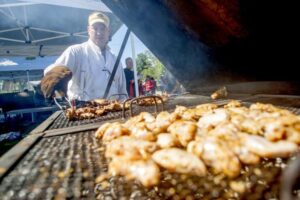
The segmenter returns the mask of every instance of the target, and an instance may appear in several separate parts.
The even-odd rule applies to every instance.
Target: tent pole
[[[132,32],[131,33],[130,37],[131,41],[132,55],[133,64],[134,74],[135,90],[136,97],[138,97],[140,95],[139,92],[139,88],[137,76],[136,60],[135,46],[134,43],[134,36]]]
[[[27,87],[28,91],[30,87],[30,83],[29,80],[30,82],[29,75],[29,70],[26,70],[27,78]]]
[[[6,3],[8,4],[4,4],[0,5],[0,8],[15,7],[22,6],[26,6],[40,4],[38,3]]]

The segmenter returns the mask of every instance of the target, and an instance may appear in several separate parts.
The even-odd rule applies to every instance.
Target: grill
[[[88,119],[72,121],[68,120],[62,113],[57,117],[53,123],[48,129],[49,130],[55,129],[64,128],[70,127],[83,125],[87,124],[91,124],[97,122],[105,121],[107,120],[118,119],[122,117],[122,112],[111,112],[103,116],[92,119]]]
[[[236,99],[244,99],[248,102],[252,103],[253,102],[272,103],[276,105],[300,108],[300,96],[282,95],[256,95],[249,97],[244,95],[230,94],[229,98],[230,97]],[[83,125],[91,124],[108,120],[118,119],[122,118],[122,114],[121,110],[116,112],[111,112],[105,115],[93,119],[89,119],[72,121],[68,120],[61,112],[58,116],[54,121],[47,129],[48,130],[58,129]],[[182,95],[184,96],[179,96],[175,98],[171,99],[165,103],[164,110],[171,110],[175,109],[176,105],[182,105],[187,107],[203,103],[211,102],[210,98],[206,96],[194,95]],[[132,113],[138,113],[142,111],[153,112],[155,111],[154,106],[135,106]],[[230,100],[219,100],[217,101],[213,101],[219,104],[225,104]],[[129,115],[129,111],[124,112],[127,118]],[[161,108],[159,105],[159,111]]]
[[[231,182],[223,177],[217,177],[210,174],[204,178],[175,174],[164,172],[161,183],[156,187],[147,190],[135,182],[127,182],[121,177],[113,177],[107,180],[107,184],[95,182],[96,177],[107,171],[107,163],[105,158],[103,145],[94,138],[94,131],[85,131],[74,134],[69,134],[61,136],[44,138],[30,151],[26,155],[10,174],[3,179],[0,190],[0,193],[3,199],[41,199],[66,198],[89,199],[93,198],[106,199],[106,198],[113,199],[145,199],[149,198],[154,199],[167,199],[171,197],[181,199],[188,196],[198,199],[203,198],[238,198],[247,197],[247,199],[261,199],[262,196],[268,199],[278,197],[279,180],[281,172],[281,168],[287,161],[279,160],[266,160],[259,166],[253,166],[244,168],[241,176],[233,181],[237,182],[241,181],[250,185],[252,191],[256,193],[248,193],[240,195],[232,190],[230,186]]]
[[[64,128],[83,125],[90,124],[92,124],[96,122],[100,122],[108,120],[121,119],[122,117],[122,111],[115,111],[117,112],[112,112],[108,113],[105,115],[93,119],[89,119],[81,120],[71,121],[64,117],[65,116],[61,113],[47,129],[47,130],[51,130],[55,129]],[[166,102],[164,106],[165,110],[171,110],[175,108],[178,104],[186,106],[190,106],[198,104],[210,102],[210,98],[206,97],[207,96],[191,95],[186,95],[182,96],[179,96],[175,98],[173,98]],[[140,113],[141,111],[145,111],[153,113],[155,111],[154,106],[134,106],[133,109],[133,114],[136,113]],[[129,111],[125,111],[125,116],[128,117],[129,115]],[[158,104],[158,108],[159,112],[161,110],[161,106],[159,105]]]
[[[279,199],[280,178],[283,169],[289,160],[277,159],[266,159],[258,165],[244,167],[240,176],[234,179],[229,179],[221,175],[216,176],[211,173],[202,178],[163,171],[160,184],[151,188],[145,188],[135,181],[127,181],[122,177],[110,177],[106,180],[99,182],[96,181],[97,177],[106,173],[108,169],[107,161],[104,156],[105,149],[101,141],[96,140],[94,136],[94,130],[100,123],[89,126],[85,126],[79,121],[72,124],[69,122],[65,123],[74,127],[64,128],[50,129],[41,133],[32,135],[3,157],[0,163],[7,165],[0,168],[1,176],[0,195],[2,199],[218,199]],[[201,98],[191,95],[183,97],[179,97],[165,106],[168,109],[173,109],[176,104],[182,104],[188,106],[208,102],[208,98]],[[60,114],[52,123],[51,128],[58,124],[62,118]],[[283,107],[299,114],[300,114],[300,109],[289,107]],[[217,101],[215,102],[222,105],[229,100]],[[241,191],[243,187],[247,187],[246,193]],[[91,120],[83,123],[91,123],[94,121]],[[13,164],[11,157],[15,158]],[[242,101],[246,105],[249,103]]]

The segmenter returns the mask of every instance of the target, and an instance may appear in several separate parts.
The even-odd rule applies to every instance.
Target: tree
[[[150,76],[154,78],[154,79],[158,81],[165,71],[165,68],[159,60],[149,51],[146,51],[143,53],[138,54],[136,63],[137,65],[137,72],[142,75],[142,79],[145,80],[146,76]]]

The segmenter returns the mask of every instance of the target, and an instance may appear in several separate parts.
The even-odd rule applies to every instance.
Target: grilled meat
[[[298,151],[300,142],[300,117],[289,112],[269,104],[262,104],[258,103],[254,104],[248,108],[242,106],[240,102],[236,101],[231,101],[222,108],[214,104],[205,104],[199,105],[194,108],[189,108],[182,106],[177,106],[174,112],[161,112],[156,117],[149,113],[143,112],[136,116],[131,118],[122,124],[120,123],[105,124],[97,130],[96,137],[102,139],[106,144],[106,157],[112,160],[110,172],[113,174],[123,175],[129,179],[133,178],[140,181],[145,186],[152,186],[157,184],[159,180],[160,172],[156,165],[169,171],[174,172],[202,176],[206,174],[207,169],[213,173],[225,175],[230,178],[239,177],[243,165],[259,164],[262,159],[282,158],[286,158]],[[141,177],[145,169],[149,170],[154,178],[150,181],[149,176]]]
[[[152,156],[153,160],[159,165],[167,169],[172,172],[175,172],[187,174],[192,174],[200,176],[204,176],[206,173],[206,168],[202,161],[195,155],[181,149],[175,148],[171,148],[169,149],[164,149],[156,151]]]

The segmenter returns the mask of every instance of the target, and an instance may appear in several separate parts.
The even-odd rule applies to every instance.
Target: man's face
[[[92,25],[88,26],[88,30],[89,38],[98,46],[102,49],[105,47],[109,39],[109,30],[103,23],[97,22]]]
[[[131,69],[133,67],[133,63],[132,59],[128,59],[127,58],[126,63],[127,68]]]

